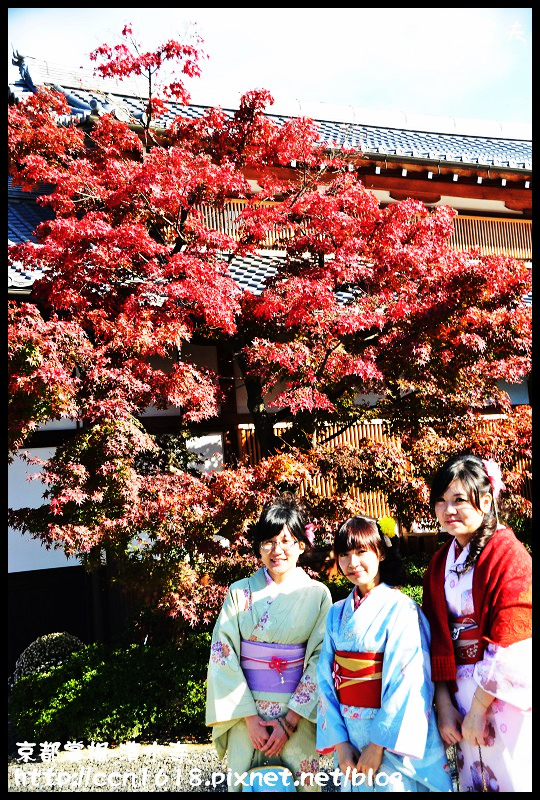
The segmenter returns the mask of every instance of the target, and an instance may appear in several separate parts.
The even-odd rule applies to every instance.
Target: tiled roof
[[[471,134],[444,132],[440,125],[440,118],[433,118],[433,126],[429,117],[422,117],[423,129],[392,125],[373,125],[355,120],[356,114],[344,113],[342,120],[334,121],[310,115],[319,125],[321,142],[331,146],[359,148],[365,155],[426,159],[454,164],[524,170],[532,170],[532,141],[527,138],[510,138],[501,134],[489,135],[493,126],[484,122],[483,133],[476,122],[477,133]],[[125,119],[139,120],[143,117],[145,105],[144,94],[145,84],[133,79],[121,82],[115,79],[102,80],[83,70],[76,70],[25,57],[19,64],[21,78],[8,87],[14,97],[21,98],[41,83],[62,90],[68,101],[72,114],[83,120],[95,112],[110,111]],[[163,127],[169,124],[179,115],[194,119],[203,115],[211,106],[170,103],[167,112],[156,122]],[[268,113],[269,118],[282,125],[291,115]],[[223,109],[231,117],[235,109]]]
[[[340,146],[349,147],[357,147],[366,155],[376,155],[399,156],[474,165],[486,165],[519,169],[532,169],[531,143],[523,141],[439,133],[348,124],[324,121],[319,123],[322,141],[329,146],[335,142]],[[282,123],[285,118],[273,118]]]
[[[23,192],[21,188],[13,186],[11,177],[8,177],[8,245],[16,244],[28,241],[36,241],[33,233],[39,223],[48,219],[52,219],[54,215],[50,209],[38,206],[35,201],[37,196],[44,194],[49,190],[44,185],[38,191],[28,192]],[[8,264],[8,289],[21,291],[30,289],[33,282],[42,273],[30,272],[15,264]]]
[[[18,187],[13,186],[11,176],[8,180],[8,245],[17,244],[27,241],[36,241],[33,233],[38,224],[44,220],[51,219],[53,215],[50,209],[39,206],[35,203],[35,197],[46,192],[48,187],[41,187],[41,190],[33,192],[24,192]],[[235,259],[230,266],[230,273],[242,290],[248,290],[258,294],[262,289],[265,279],[275,274],[277,270],[276,263],[284,258],[284,251],[258,251],[258,254]],[[8,289],[21,292],[30,291],[33,281],[43,276],[43,272],[39,270],[31,272],[16,264],[9,264],[8,269]]]
[[[35,203],[36,196],[48,192],[48,187],[42,186],[40,190],[32,192],[24,192],[18,187],[13,186],[11,176],[8,180],[8,245],[36,240],[33,232],[39,223],[52,218],[53,214],[50,209],[39,206]],[[265,279],[276,273],[276,261],[284,258],[284,252],[268,251],[259,251],[258,255],[247,256],[235,259],[230,268],[231,276],[235,279],[242,290],[249,290],[256,294],[262,290]],[[39,270],[31,272],[16,264],[9,264],[8,269],[8,289],[21,292],[29,291],[34,281],[44,274]]]
[[[259,250],[253,254],[235,258],[229,265],[230,276],[236,280],[240,288],[258,294],[262,292],[266,279],[271,277],[279,271],[280,264],[286,257],[285,251],[267,250]],[[335,296],[342,302],[353,299],[349,292],[338,291]]]
[[[266,279],[275,275],[278,270],[279,262],[283,260],[285,256],[285,252],[268,251],[259,251],[255,254],[235,259],[230,265],[229,270],[232,278],[235,279],[242,290],[248,290],[256,294],[260,293],[264,287],[264,283]]]

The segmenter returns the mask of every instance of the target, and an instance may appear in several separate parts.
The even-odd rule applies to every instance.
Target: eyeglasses
[[[268,540],[261,543],[260,548],[262,552],[269,553],[271,552],[279,546],[286,554],[298,543],[298,539],[284,539],[279,541]]]

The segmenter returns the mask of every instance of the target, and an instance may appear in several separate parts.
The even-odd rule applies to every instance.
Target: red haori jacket
[[[494,643],[504,647],[532,636],[532,557],[510,528],[501,528],[496,531],[481,553],[474,568],[472,588],[475,618],[480,630],[482,653],[488,643]],[[456,667],[444,590],[444,576],[447,553],[454,541],[453,537],[435,553],[424,575],[422,608],[430,623],[431,631],[431,661],[433,681],[456,681]]]

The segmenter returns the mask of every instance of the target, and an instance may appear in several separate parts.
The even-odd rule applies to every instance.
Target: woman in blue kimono
[[[317,750],[324,754],[334,751],[342,776],[341,791],[420,791],[453,791],[445,748],[438,731],[433,706],[434,689],[430,671],[430,630],[426,619],[418,605],[396,587],[402,582],[402,566],[396,538],[394,547],[388,535],[382,535],[374,519],[356,516],[346,521],[336,534],[333,549],[338,569],[355,586],[347,598],[334,604],[328,614],[325,637],[317,668],[319,699],[317,731]]]

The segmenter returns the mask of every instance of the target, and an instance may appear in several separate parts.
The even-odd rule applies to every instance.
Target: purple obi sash
[[[253,691],[292,693],[295,689],[304,671],[305,644],[280,644],[241,640],[240,664],[249,687]]]

